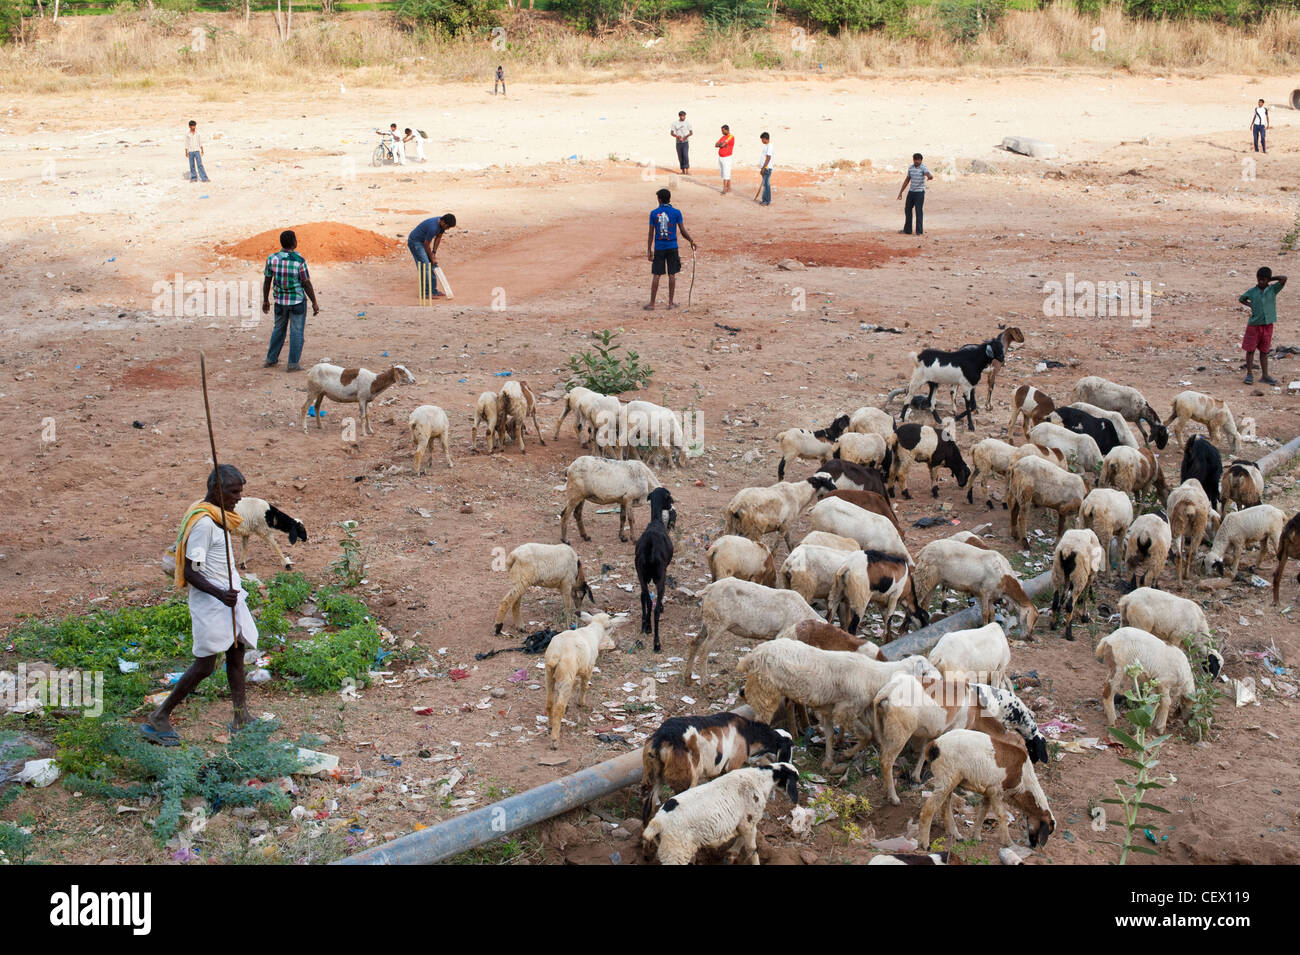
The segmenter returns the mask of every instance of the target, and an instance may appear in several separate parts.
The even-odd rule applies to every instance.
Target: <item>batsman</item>
[[[421,300],[444,295],[437,288],[437,250],[447,230],[456,226],[457,221],[454,214],[446,213],[440,216],[423,220],[408,236],[408,247],[416,263],[419,276]]]

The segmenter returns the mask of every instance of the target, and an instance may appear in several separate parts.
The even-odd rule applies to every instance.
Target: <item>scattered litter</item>
[[[797,806],[792,809],[790,826],[792,833],[796,836],[805,836],[811,834],[815,812],[803,806]]]
[[[880,852],[892,853],[905,852],[912,852],[917,849],[918,843],[916,839],[908,837],[896,837],[887,839],[871,841],[871,847]]]
[[[294,774],[299,775],[307,775],[328,776],[336,773],[339,765],[339,757],[334,755],[299,747],[297,758],[302,767]]]
[[[912,526],[919,528],[926,528],[934,526],[953,524],[957,522],[941,517],[924,517],[914,522]]]
[[[25,761],[24,767],[14,775],[10,777],[10,781],[21,783],[28,783],[36,788],[48,787],[58,778],[60,771],[54,758]]]
[[[139,670],[139,662],[129,662],[121,658],[118,658],[118,664],[120,672],[124,674],[136,672]]]
[[[538,765],[550,767],[563,765],[569,762],[570,757],[547,756],[538,759]]]
[[[466,670],[462,668],[454,668],[449,671],[449,676],[456,681],[463,680],[469,677],[470,673]]]
[[[272,674],[267,668],[258,668],[247,674],[247,682],[258,684],[272,681]]]
[[[512,375],[512,371],[502,371],[494,373],[494,377],[509,377]]]
[[[439,798],[444,798],[448,796],[456,785],[464,778],[464,774],[458,769],[452,769],[443,783],[439,786],[438,793]]]
[[[1250,704],[1258,702],[1254,687],[1253,681],[1233,680],[1236,706],[1241,707]]]

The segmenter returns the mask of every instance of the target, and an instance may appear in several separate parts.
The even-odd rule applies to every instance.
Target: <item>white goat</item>
[[[585,708],[587,691],[599,652],[615,648],[613,632],[626,618],[612,618],[606,613],[588,614],[583,612],[582,617],[585,626],[555,635],[548,646],[545,655],[546,714],[548,718],[552,749],[557,748],[564,714],[575,689],[579,692],[577,704],[578,708]]]
[[[394,365],[385,371],[377,374],[364,368],[347,368],[322,362],[311,367],[307,376],[307,398],[302,407],[300,415],[302,429],[307,432],[306,421],[309,409],[314,405],[318,429],[322,428],[321,406],[325,396],[342,403],[358,403],[359,415],[363,434],[374,434],[369,415],[369,404],[375,397],[394,384],[407,385],[416,383],[414,377],[403,365]]]
[[[600,505],[618,503],[620,507],[619,539],[625,542],[629,539],[622,529],[625,521],[630,534],[635,532],[632,509],[646,499],[650,491],[661,486],[656,476],[644,463],[634,460],[608,460],[590,455],[577,457],[566,469],[565,505],[561,515],[561,541],[567,544],[567,526],[570,515],[574,515],[581,538],[585,541],[591,540],[585,530],[582,513],[584,502],[591,501]]]
[[[425,453],[432,454],[432,442],[435,437],[441,442],[448,468],[452,468],[453,464],[449,449],[449,422],[445,410],[435,405],[421,405],[411,412],[408,421],[414,446],[414,472],[417,477],[420,473]]]
[[[509,613],[513,611],[515,630],[519,629],[522,597],[530,587],[534,586],[557,590],[563,598],[566,617],[571,618],[584,595],[594,602],[594,597],[583,575],[580,560],[574,550],[566,544],[525,543],[513,549],[506,559],[506,573],[512,585],[499,604],[494,633],[501,633],[504,621]]]

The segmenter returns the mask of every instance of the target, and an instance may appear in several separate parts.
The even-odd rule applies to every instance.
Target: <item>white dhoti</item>
[[[241,584],[241,578],[232,558],[228,579],[227,553],[233,554],[229,539],[209,516],[203,516],[194,524],[186,541],[185,556],[203,577],[222,591],[232,587],[240,593],[234,612],[239,637],[250,647],[257,647],[258,632]],[[227,652],[234,644],[230,607],[214,597],[190,585],[188,603],[192,621],[193,653],[195,657],[206,657]]]

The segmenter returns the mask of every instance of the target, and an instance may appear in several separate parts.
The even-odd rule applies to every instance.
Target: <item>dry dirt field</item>
[[[508,101],[467,85],[423,90],[430,105],[407,114],[411,89],[311,89],[266,96],[153,92],[10,96],[0,117],[0,426],[3,430],[0,624],[162,599],[157,561],[187,503],[201,495],[209,460],[198,382],[198,350],[206,351],[220,455],[247,475],[247,489],[305,522],[312,538],[291,553],[314,584],[328,581],[341,521],[355,519],[370,565],[359,595],[408,648],[408,662],[356,700],[298,694],[276,681],[251,688],[252,710],[275,712],[291,736],[313,729],[342,760],[344,779],[306,782],[298,799],[361,848],[455,815],[463,798],[478,806],[627,751],[663,717],[735,704],[737,647],[720,647],[725,696],[682,688],[677,664],[698,624],[705,547],[720,533],[722,507],[738,489],[776,480],[775,433],[882,400],[910,374],[909,352],[987,339],[1008,323],[1025,330],[974,433],[959,431],[961,448],[1004,431],[1013,389],[1027,380],[1061,399],[1085,373],[1139,386],[1162,414],[1186,386],[1221,396],[1270,443],[1243,443],[1251,459],[1298,434],[1295,354],[1274,362],[1281,389],[1241,384],[1242,294],[1259,265],[1290,271],[1282,240],[1296,222],[1300,159],[1295,112],[1274,106],[1269,153],[1243,178],[1251,103],[1281,103],[1289,90],[1243,77],[1161,79],[1047,72],[992,76],[511,87]],[[628,623],[599,665],[590,700],[553,755],[542,733],[543,690],[506,678],[539,660],[513,652],[475,663],[474,653],[518,642],[491,632],[506,576],[492,570],[494,549],[557,539],[563,469],[581,452],[569,428],[552,440],[568,359],[608,327],[655,368],[645,398],[702,414],[703,454],[659,475],[675,496],[680,522],[660,658]],[[1157,863],[1300,862],[1300,772],[1297,768],[1295,577],[1289,572],[1280,604],[1242,580],[1219,592],[1179,591],[1205,601],[1234,678],[1254,678],[1260,705],[1220,704],[1208,743],[1180,732],[1165,746],[1161,767],[1174,774]],[[407,365],[418,384],[386,393],[371,413],[378,433],[355,446],[340,439],[346,407],[328,403],[324,429],[296,430],[306,376],[261,367],[270,325],[263,317],[182,316],[153,306],[161,282],[248,281],[255,295],[268,245],[246,239],[311,222],[334,226],[299,229],[323,310],[308,322],[304,364]],[[1098,615],[1072,644],[1043,624],[1011,653],[1021,694],[1063,742],[1105,736],[1095,640],[1109,629]],[[56,787],[23,795],[2,818],[35,815],[39,858],[87,862],[167,861],[139,817]],[[1088,815],[1122,770],[1115,752],[1066,745],[1042,776],[1059,829],[1031,864],[1111,861]],[[635,814],[632,789],[481,854],[482,861],[639,863],[635,840],[609,823]],[[682,276],[681,303],[694,269],[690,309],[646,313],[645,217],[666,185],[701,248]],[[489,455],[468,448],[474,399],[506,373],[534,386],[546,442]],[[920,517],[943,516],[964,528],[992,520],[991,542],[1023,565],[1002,511],[970,504],[945,472],[935,502],[914,473],[912,500],[895,502],[912,550],[958,527],[910,528]],[[1074,280],[1151,282],[1152,319],[1045,317],[1044,282]],[[614,517],[586,509],[591,542],[574,541],[603,608],[636,611],[631,544],[619,544]],[[765,825],[764,862],[862,862],[875,850],[826,821],[805,841],[790,834],[788,808],[774,802]],[[404,235],[423,217],[453,211],[461,222],[439,252],[456,298],[420,308]],[[438,403],[453,417],[453,460],[414,478],[405,416],[420,403]],[[908,834],[921,805],[920,789],[902,784],[903,806],[890,807],[874,769],[850,784],[874,809],[857,821],[880,839]],[[372,169],[373,127],[393,121],[430,132],[427,164]],[[900,236],[902,168],[917,149],[933,170],[924,237]],[[227,704],[190,701],[176,713],[179,732],[200,744],[224,732]],[[693,177],[674,175],[668,126],[680,106],[695,124]],[[739,135],[734,195],[721,196],[711,142],[724,121]],[[195,117],[204,133],[210,185],[183,179],[183,123]],[[760,129],[772,130],[776,161],[771,208],[753,203]],[[1270,477],[1265,499],[1293,514],[1300,503],[1300,466],[1293,460]],[[672,674],[647,712],[609,713],[648,674]],[[1055,142],[1060,160],[1029,160],[994,148],[1009,133]],[[535,590],[524,599],[524,621],[555,621],[559,602]],[[1281,296],[1275,347],[1297,343],[1291,290]],[[247,825],[231,819],[210,825],[206,840],[247,840]],[[266,579],[278,569],[273,554],[255,543],[247,569]],[[450,765],[466,775],[445,800],[436,792]],[[1112,610],[1121,592],[1112,572],[1097,593]],[[1180,453],[1171,444],[1161,464],[1175,484]],[[992,832],[969,859],[997,859]],[[817,775],[820,745],[798,759]],[[1040,542],[1026,575],[1051,560]],[[1055,532],[1041,510],[1031,526]]]

